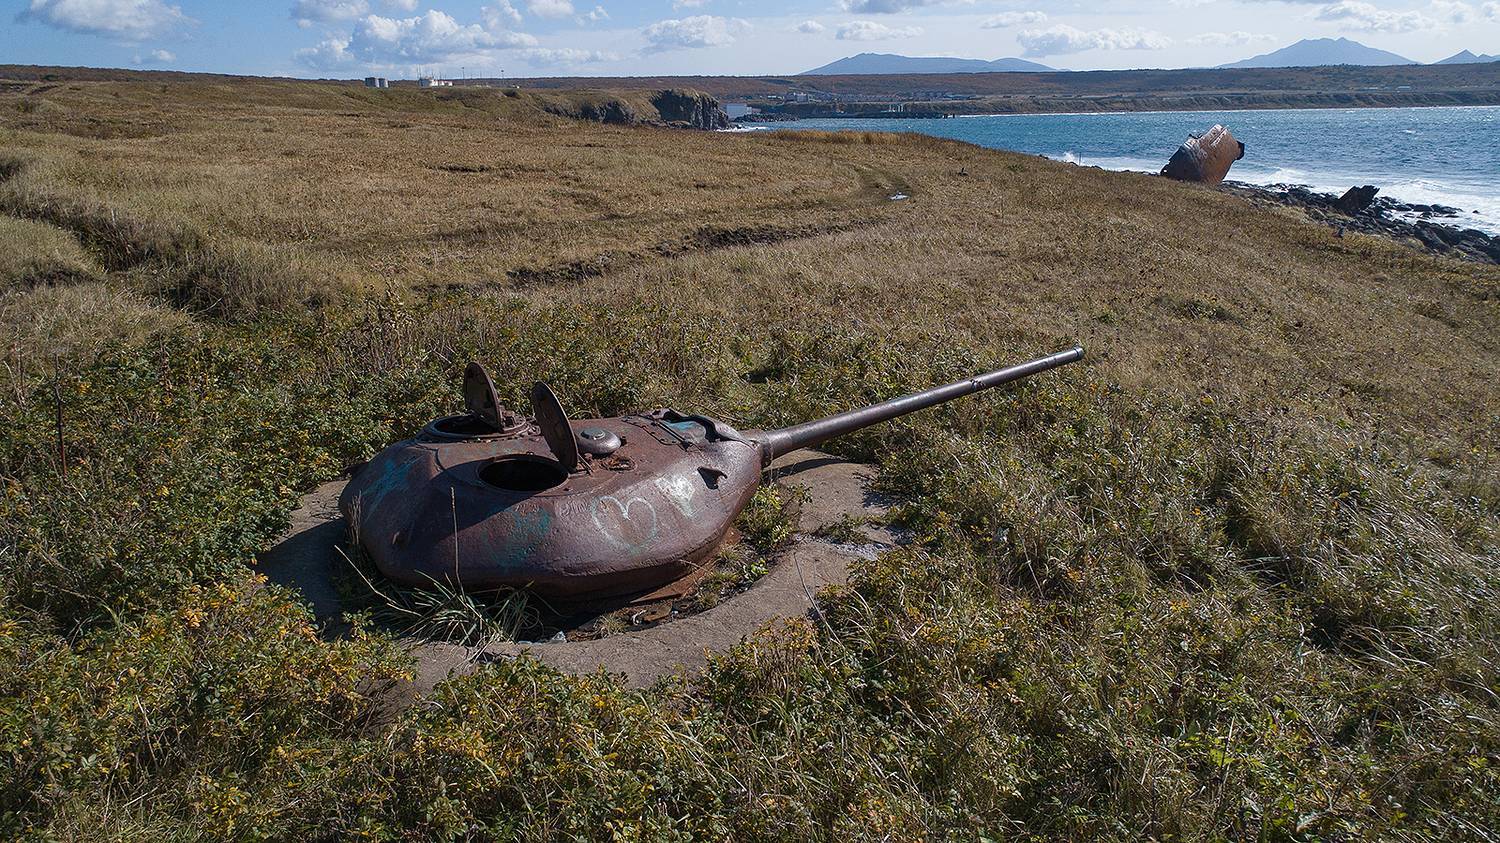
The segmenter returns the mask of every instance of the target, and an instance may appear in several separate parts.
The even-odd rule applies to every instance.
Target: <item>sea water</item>
[[[1298,184],[1336,194],[1356,185],[1372,184],[1381,188],[1381,195],[1409,204],[1439,204],[1463,210],[1459,218],[1436,221],[1500,235],[1500,107],[1444,107],[1436,108],[1322,109],[968,116],[952,119],[817,119],[779,124],[775,128],[916,132],[1109,169],[1158,172],[1189,133],[1223,123],[1247,146],[1247,156],[1233,167],[1229,179],[1256,184]]]

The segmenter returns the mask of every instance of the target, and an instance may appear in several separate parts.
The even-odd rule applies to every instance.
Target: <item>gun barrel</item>
[[[762,449],[764,463],[768,464],[777,457],[802,448],[812,447],[835,437],[961,397],[1014,382],[1079,361],[1084,357],[1084,350],[1080,345],[1070,349],[960,381],[825,418],[761,434],[757,439]]]

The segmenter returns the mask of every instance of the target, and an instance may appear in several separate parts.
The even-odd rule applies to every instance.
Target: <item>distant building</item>
[[[364,78],[364,86],[368,88],[376,88],[381,89],[388,88],[389,84],[387,79],[383,77],[375,77],[373,76]]]
[[[723,106],[729,118],[732,120],[745,116],[760,113],[757,109],[746,104],[734,103],[728,103]]]
[[[454,83],[450,80],[435,79],[430,77],[424,77],[419,80],[419,86],[423,88],[442,87],[452,87]]]

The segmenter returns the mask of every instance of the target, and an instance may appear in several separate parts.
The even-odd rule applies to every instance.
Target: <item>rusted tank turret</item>
[[[1244,157],[1246,148],[1223,125],[1216,125],[1204,134],[1193,133],[1179,148],[1162,171],[1161,175],[1177,180],[1197,182],[1216,185],[1224,180],[1233,164]]]
[[[468,589],[529,588],[545,596],[568,598],[609,597],[643,592],[687,575],[712,554],[761,481],[762,470],[780,455],[972,393],[1009,383],[1080,360],[1084,350],[1076,348],[934,389],[782,430],[742,433],[719,419],[664,409],[616,418],[569,421],[552,390],[540,382],[531,391],[535,419],[527,419],[501,406],[486,370],[472,362],[464,374],[466,414],[434,420],[415,438],[392,445],[360,469],[344,491],[339,504],[362,546],[385,576],[408,585],[454,582]]]

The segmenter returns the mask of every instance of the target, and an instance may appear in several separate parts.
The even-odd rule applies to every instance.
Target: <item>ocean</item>
[[[1190,131],[1203,131],[1220,122],[1247,146],[1246,158],[1233,167],[1229,179],[1255,184],[1302,184],[1324,192],[1341,193],[1353,185],[1375,184],[1383,195],[1410,204],[1440,204],[1463,209],[1460,218],[1435,220],[1500,235],[1500,107],[1256,110],[1220,112],[1161,112],[970,116],[951,119],[818,119],[773,125],[777,128],[917,132],[1109,169],[1158,172]]]

